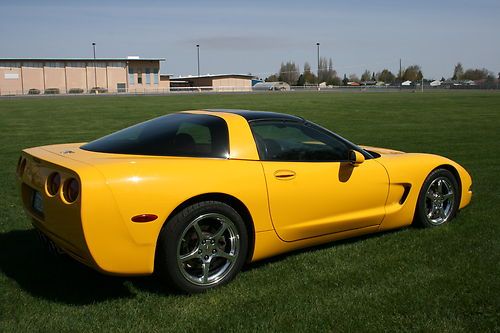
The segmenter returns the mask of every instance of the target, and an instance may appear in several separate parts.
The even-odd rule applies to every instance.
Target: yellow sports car
[[[157,271],[162,279],[185,292],[194,293],[224,284],[234,278],[244,264],[296,249],[350,237],[407,226],[414,222],[425,227],[434,227],[449,222],[460,209],[470,204],[472,179],[465,169],[449,159],[435,155],[407,153],[387,149],[358,146],[324,128],[298,117],[281,113],[238,110],[195,110],[166,115],[125,129],[88,143],[54,145],[25,149],[20,157],[17,170],[24,207],[33,224],[50,246],[101,272],[120,275],[146,275]]]

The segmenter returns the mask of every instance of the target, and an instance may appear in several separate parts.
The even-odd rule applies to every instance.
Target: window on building
[[[140,84],[142,84],[142,74],[143,73],[139,72],[136,74],[138,75],[137,79],[137,83]]]
[[[16,68],[20,67],[20,63],[18,62],[0,62],[0,67],[9,68]]]
[[[153,69],[154,80],[154,84],[157,85],[159,84],[159,72],[157,68]]]
[[[129,73],[129,85],[133,85],[135,84],[134,75],[133,69],[129,67],[128,71]]]
[[[146,81],[145,83],[148,85],[151,84],[150,75],[150,69],[148,68],[146,68],[145,73],[146,78],[145,82]]]
[[[108,63],[108,67],[116,67],[121,68],[125,67],[125,62],[115,61]]]
[[[42,65],[42,63],[38,62],[25,62],[24,64],[23,62],[23,67],[38,68],[44,67]]]
[[[124,83],[117,83],[117,92],[119,93],[126,92],[126,84]]]
[[[67,67],[76,68],[84,68],[86,67],[86,63],[84,62],[68,62]]]
[[[47,67],[58,68],[63,68],[64,66],[64,62],[60,62],[52,61],[50,62],[46,62],[45,66]]]

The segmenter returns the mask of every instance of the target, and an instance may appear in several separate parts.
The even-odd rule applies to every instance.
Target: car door
[[[311,123],[279,120],[281,121],[252,121],[251,126],[258,148],[262,166],[264,171],[267,185],[271,218],[276,231],[282,240],[291,241],[381,224],[385,214],[385,204],[389,187],[389,178],[383,166],[356,146]],[[355,167],[347,160],[351,148],[360,151],[368,158],[361,164]]]

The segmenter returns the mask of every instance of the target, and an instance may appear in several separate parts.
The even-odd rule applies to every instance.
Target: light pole
[[[399,60],[399,89],[401,92],[402,88],[402,79],[403,75],[402,70],[402,66],[401,57]]]
[[[318,84],[318,88],[319,90],[319,85],[320,81],[319,76],[320,78],[320,43],[318,42],[316,43],[317,49],[317,74]]]
[[[198,78],[200,75],[200,48],[199,50],[200,45],[198,44],[196,45],[197,49],[197,68]]]
[[[93,49],[94,67],[94,87],[97,87],[97,78],[96,61],[96,43],[94,42],[92,43]],[[97,88],[96,91],[97,93]]]

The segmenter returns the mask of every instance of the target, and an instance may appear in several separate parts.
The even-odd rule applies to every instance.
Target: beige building
[[[169,77],[171,87],[172,91],[193,90],[193,88],[202,91],[232,92],[252,91],[252,75],[238,74],[215,74],[213,75],[187,76],[181,77]]]
[[[84,93],[105,92],[116,93],[121,92],[140,93],[169,92],[170,82],[167,77],[160,79],[160,62],[166,60],[159,58],[138,58],[131,58],[43,58],[0,58],[0,95]]]

